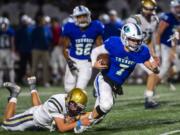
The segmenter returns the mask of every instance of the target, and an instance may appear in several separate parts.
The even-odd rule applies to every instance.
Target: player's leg
[[[162,59],[162,63],[160,67],[160,72],[156,81],[157,84],[161,82],[160,81],[164,78],[162,77],[165,77],[165,74],[166,76],[170,67],[170,63],[171,64],[169,60],[170,48],[165,45],[161,45],[161,53],[162,57],[161,55]]]
[[[53,78],[53,83],[56,84],[57,84],[59,78],[57,77],[59,77],[58,68],[58,63],[57,54],[56,47],[57,49],[56,45],[53,49],[53,52],[52,50],[51,55],[50,64],[52,68],[52,73],[53,77],[52,80]]]
[[[74,87],[75,89],[76,84],[76,80],[77,76],[74,74],[72,74],[67,64],[66,67],[64,82],[65,92],[67,93],[71,91]]]
[[[32,106],[37,106],[41,105],[41,101],[38,93],[36,87],[36,77],[34,76],[30,77],[28,77],[27,80],[30,87],[30,91],[31,95]]]
[[[49,56],[49,52],[47,51],[43,52],[41,52],[42,54],[42,58],[41,58],[43,66],[43,82],[45,86],[45,87],[49,87],[50,86],[49,81],[49,58],[50,60]]]
[[[153,97],[155,93],[156,83],[156,81],[157,75],[155,74],[144,66],[143,64],[140,64],[140,66],[148,75],[146,87],[145,94],[145,103],[144,105],[146,109],[149,109],[158,107],[159,105],[154,99]]]
[[[4,63],[3,65],[4,57],[3,50],[0,49],[0,86],[2,86],[3,82],[3,77],[4,73],[3,68],[4,70]]]
[[[77,80],[76,87],[78,88],[85,89],[86,88],[88,83],[91,78],[92,72],[92,67],[90,62],[85,62],[83,63],[79,63],[78,68],[79,66],[79,70]]]
[[[9,76],[10,82],[14,83],[15,81],[15,77],[14,64],[14,59],[11,55],[7,54],[6,61],[7,66],[9,71]]]
[[[4,84],[3,82],[3,86],[9,90],[10,94],[10,96],[8,100],[8,105],[7,103],[6,109],[4,115],[4,120],[6,120],[14,116],[15,112],[16,112],[16,108],[17,98],[19,94],[21,91],[20,87],[17,85],[9,82],[5,82]]]
[[[114,103],[113,94],[112,88],[111,87],[108,83],[104,81],[103,77],[100,73],[96,78],[94,82],[95,89],[97,94],[96,93],[97,97],[96,102],[93,110],[89,117],[92,121],[96,121],[97,123],[97,121],[102,119],[111,109]]]

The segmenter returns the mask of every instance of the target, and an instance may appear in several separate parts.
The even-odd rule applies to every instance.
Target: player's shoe
[[[175,86],[173,83],[169,83],[169,89],[172,91],[176,91],[176,87]]]
[[[13,83],[9,82],[4,82],[3,85],[3,87],[7,88],[10,93],[10,97],[18,97],[18,96],[21,91],[21,87]]]
[[[153,100],[149,100],[147,97],[145,100],[144,107],[145,105],[145,109],[154,109],[158,107],[159,107],[159,103],[157,103],[157,102]]]
[[[35,85],[36,83],[36,77],[34,76],[30,76],[32,77],[28,77],[27,80],[28,84],[31,85]]]

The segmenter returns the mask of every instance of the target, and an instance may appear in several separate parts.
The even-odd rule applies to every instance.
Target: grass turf
[[[159,102],[161,106],[157,109],[149,110],[145,110],[143,105],[144,101],[144,97],[143,97],[145,86],[141,85],[124,85],[124,96],[119,96],[115,99],[116,101],[114,106],[109,114],[105,118],[101,123],[88,130],[88,131],[82,134],[87,135],[110,135],[108,134],[115,135],[159,135],[163,133],[175,130],[180,130],[180,84],[176,84],[177,90],[175,91],[169,91],[167,86],[162,85],[157,88],[157,92],[156,97]],[[22,92],[18,99],[17,113],[23,112],[26,109],[31,106],[30,97],[29,91],[24,86]],[[54,94],[63,93],[63,87],[53,87],[46,89],[47,88],[38,87],[39,91],[42,101],[45,101],[49,97]],[[50,133],[49,131],[36,131],[14,132],[7,132],[0,128],[0,135],[48,135],[50,134],[54,135],[58,135],[58,132],[54,132]],[[4,89],[0,89],[0,119],[2,120],[3,113],[7,100],[8,92]],[[89,97],[89,103],[88,101],[87,111],[91,111],[94,105],[95,99],[92,95],[92,89],[93,89],[90,85],[87,89]],[[63,135],[70,135],[75,133],[69,132],[67,133],[63,133]],[[180,135],[180,132],[172,135]]]

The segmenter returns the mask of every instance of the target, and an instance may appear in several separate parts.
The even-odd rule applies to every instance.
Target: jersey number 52
[[[76,55],[86,55],[84,56],[90,55],[91,52],[92,44],[88,43],[84,45],[83,43],[79,43],[81,44],[76,44]]]

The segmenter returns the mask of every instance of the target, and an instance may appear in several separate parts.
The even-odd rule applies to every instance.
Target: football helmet
[[[139,51],[140,47],[141,47],[143,38],[143,34],[141,29],[140,26],[136,25],[138,24],[132,23],[128,23],[126,24],[122,27],[121,34],[121,40],[123,44],[124,44],[129,51],[133,51],[135,52]]]
[[[150,15],[155,14],[155,11],[157,7],[157,3],[156,0],[142,0],[141,3],[142,8],[142,12],[147,15]]]
[[[88,99],[86,91],[83,90],[79,88],[75,88],[71,90],[68,94],[66,98],[66,105],[68,112],[70,116],[77,116],[79,114],[83,113],[84,110],[86,106]]]
[[[171,8],[171,11],[176,15],[179,17],[180,15],[180,0],[172,0],[170,4]]]
[[[91,20],[91,13],[88,8],[82,5],[78,6],[77,6],[73,9],[73,13],[72,16],[76,25],[83,28],[88,26],[90,24]]]
[[[8,28],[10,23],[8,18],[4,17],[3,17],[1,18],[0,19],[0,27],[2,31],[6,31]]]

